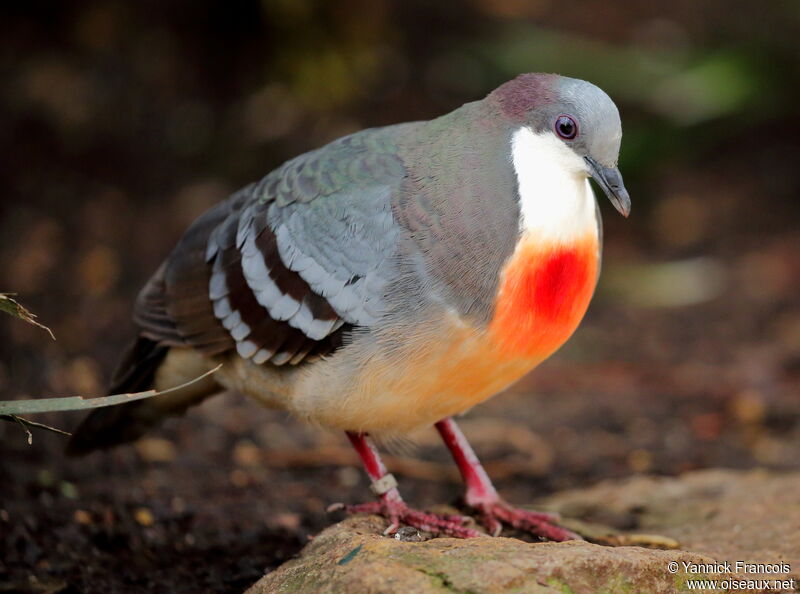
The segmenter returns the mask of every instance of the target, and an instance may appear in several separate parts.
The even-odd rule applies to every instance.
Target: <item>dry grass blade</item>
[[[20,425],[26,433],[28,444],[32,445],[32,435],[29,428],[36,428],[45,430],[65,436],[71,436],[72,434],[68,432],[52,426],[37,422],[14,415],[0,415],[0,420],[16,423]]]
[[[92,398],[85,398],[81,396],[13,401],[0,401],[0,416],[12,416],[24,414],[31,414],[48,412],[82,410],[110,406],[127,402],[149,398],[177,391],[182,389],[202,380],[220,369],[221,364],[213,369],[184,384],[162,391],[150,390],[143,392]]]
[[[17,301],[10,296],[13,294],[4,293],[0,293],[0,310],[31,324],[43,329],[48,332],[53,340],[55,340],[55,336],[49,328],[36,320],[37,316],[28,310]]]

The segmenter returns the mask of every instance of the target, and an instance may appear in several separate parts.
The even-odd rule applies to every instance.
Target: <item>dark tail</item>
[[[219,388],[211,377],[172,393],[118,405],[95,409],[78,426],[67,445],[66,451],[68,455],[83,455],[98,449],[104,449],[135,440],[168,417],[182,414],[191,406],[200,402],[208,396],[217,392]],[[140,336],[129,348],[113,376],[109,393],[116,394],[146,391],[153,388],[156,373],[167,357],[170,347]],[[184,369],[178,364],[179,369],[173,385],[179,385],[200,376],[196,365],[187,364]]]
[[[83,455],[97,449],[106,448],[137,439],[160,420],[147,413],[147,399],[118,405],[95,409],[86,416],[74,432],[67,445],[66,451],[68,455]],[[128,349],[113,375],[108,394],[119,394],[145,391],[153,388],[155,373],[167,354],[169,347],[162,345],[140,336]]]

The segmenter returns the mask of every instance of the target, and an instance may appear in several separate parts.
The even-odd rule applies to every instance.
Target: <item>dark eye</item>
[[[556,119],[555,126],[555,130],[558,136],[566,140],[572,140],[577,136],[578,130],[577,124],[572,117],[565,115],[561,115]]]

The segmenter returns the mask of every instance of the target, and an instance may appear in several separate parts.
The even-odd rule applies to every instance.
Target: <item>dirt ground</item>
[[[291,156],[358,128],[436,116],[489,90],[518,67],[496,65],[516,55],[503,41],[535,20],[566,34],[556,55],[579,35],[630,50],[636,65],[641,47],[712,58],[757,35],[792,59],[781,62],[746,45],[761,75],[774,63],[769,100],[698,124],[670,123],[634,94],[619,98],[625,129],[621,166],[633,199],[632,216],[623,221],[603,199],[605,222],[604,274],[587,318],[567,346],[525,380],[466,415],[462,426],[507,500],[521,504],[557,491],[640,473],[674,475],[702,467],[800,469],[800,217],[796,101],[786,101],[796,65],[793,21],[743,1],[737,10],[694,2],[665,3],[611,3],[602,19],[570,3],[469,2],[457,11],[439,3],[370,1],[357,3],[250,2],[235,12],[224,2],[129,3],[109,2],[48,3],[43,15],[21,2],[0,19],[0,151],[3,169],[0,214],[0,291],[15,292],[56,333],[56,343],[40,330],[7,317],[0,318],[0,399],[102,394],[115,360],[132,335],[130,313],[135,294],[191,221],[209,206]],[[239,592],[287,559],[337,516],[324,511],[331,502],[363,502],[371,493],[344,436],[313,428],[232,394],[214,398],[133,445],[75,460],[63,456],[64,437],[37,431],[30,446],[21,427],[0,421],[0,592],[75,593],[176,592]],[[431,429],[386,459],[410,502],[422,507],[458,499],[458,475]],[[69,430],[79,421],[77,414],[48,414],[35,419]],[[561,69],[561,62],[529,60],[523,68]],[[468,51],[483,46],[497,61],[475,59]],[[620,80],[607,63],[597,76]],[[529,4],[541,13],[515,15]]]
[[[692,203],[681,191],[691,187],[707,210],[739,209],[735,218],[720,216],[722,228],[697,251],[714,266],[693,279],[690,267],[676,289],[680,298],[715,275],[717,283],[698,304],[667,306],[649,303],[645,286],[663,284],[665,255],[672,249],[645,239],[659,211],[637,214],[627,221],[608,220],[605,276],[587,319],[568,346],[521,383],[467,415],[462,425],[508,500],[523,503],[554,491],[643,472],[674,475],[692,469],[710,467],[800,469],[800,325],[798,237],[791,211],[769,213],[747,204],[752,188],[722,159],[702,172],[686,172],[682,187],[663,192],[667,199]],[[366,482],[343,436],[305,426],[279,412],[264,410],[234,394],[214,398],[135,445],[73,461],[62,456],[63,438],[37,431],[30,446],[18,426],[0,425],[3,454],[0,463],[0,583],[5,591],[56,592],[237,592],[297,552],[308,538],[335,519],[324,510],[332,501],[356,502],[369,497]],[[456,500],[459,491],[457,475],[431,430],[388,458],[408,499],[421,506]],[[36,330],[18,325],[11,332],[30,341],[45,341]],[[68,429],[77,417],[49,415],[42,419]]]

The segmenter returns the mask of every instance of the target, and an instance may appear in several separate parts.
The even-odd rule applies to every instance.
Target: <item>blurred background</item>
[[[135,330],[129,320],[135,294],[191,221],[213,204],[297,154],[361,128],[434,117],[480,97],[521,72],[550,71],[590,80],[605,89],[621,108],[624,134],[620,165],[633,199],[632,218],[623,221],[603,199],[606,244],[603,277],[586,320],[569,344],[526,380],[466,416],[462,426],[508,499],[521,504],[552,492],[643,473],[676,474],[705,467],[800,469],[800,177],[800,115],[797,90],[800,71],[800,4],[741,0],[693,1],[474,0],[459,2],[366,0],[102,1],[3,3],[0,18],[0,291],[13,292],[53,330],[58,340],[7,316],[0,317],[0,399],[101,394],[118,355]],[[77,461],[63,458],[63,437],[37,431],[30,446],[19,426],[0,422],[0,591],[65,592],[190,591],[237,592],[291,555],[332,519],[323,511],[330,502],[365,500],[371,495],[343,436],[308,427],[230,394],[208,402],[136,444]],[[424,432],[415,451],[393,453],[389,459],[411,502],[423,506],[456,499],[458,478],[432,432]],[[39,415],[36,419],[70,430],[80,414]]]

